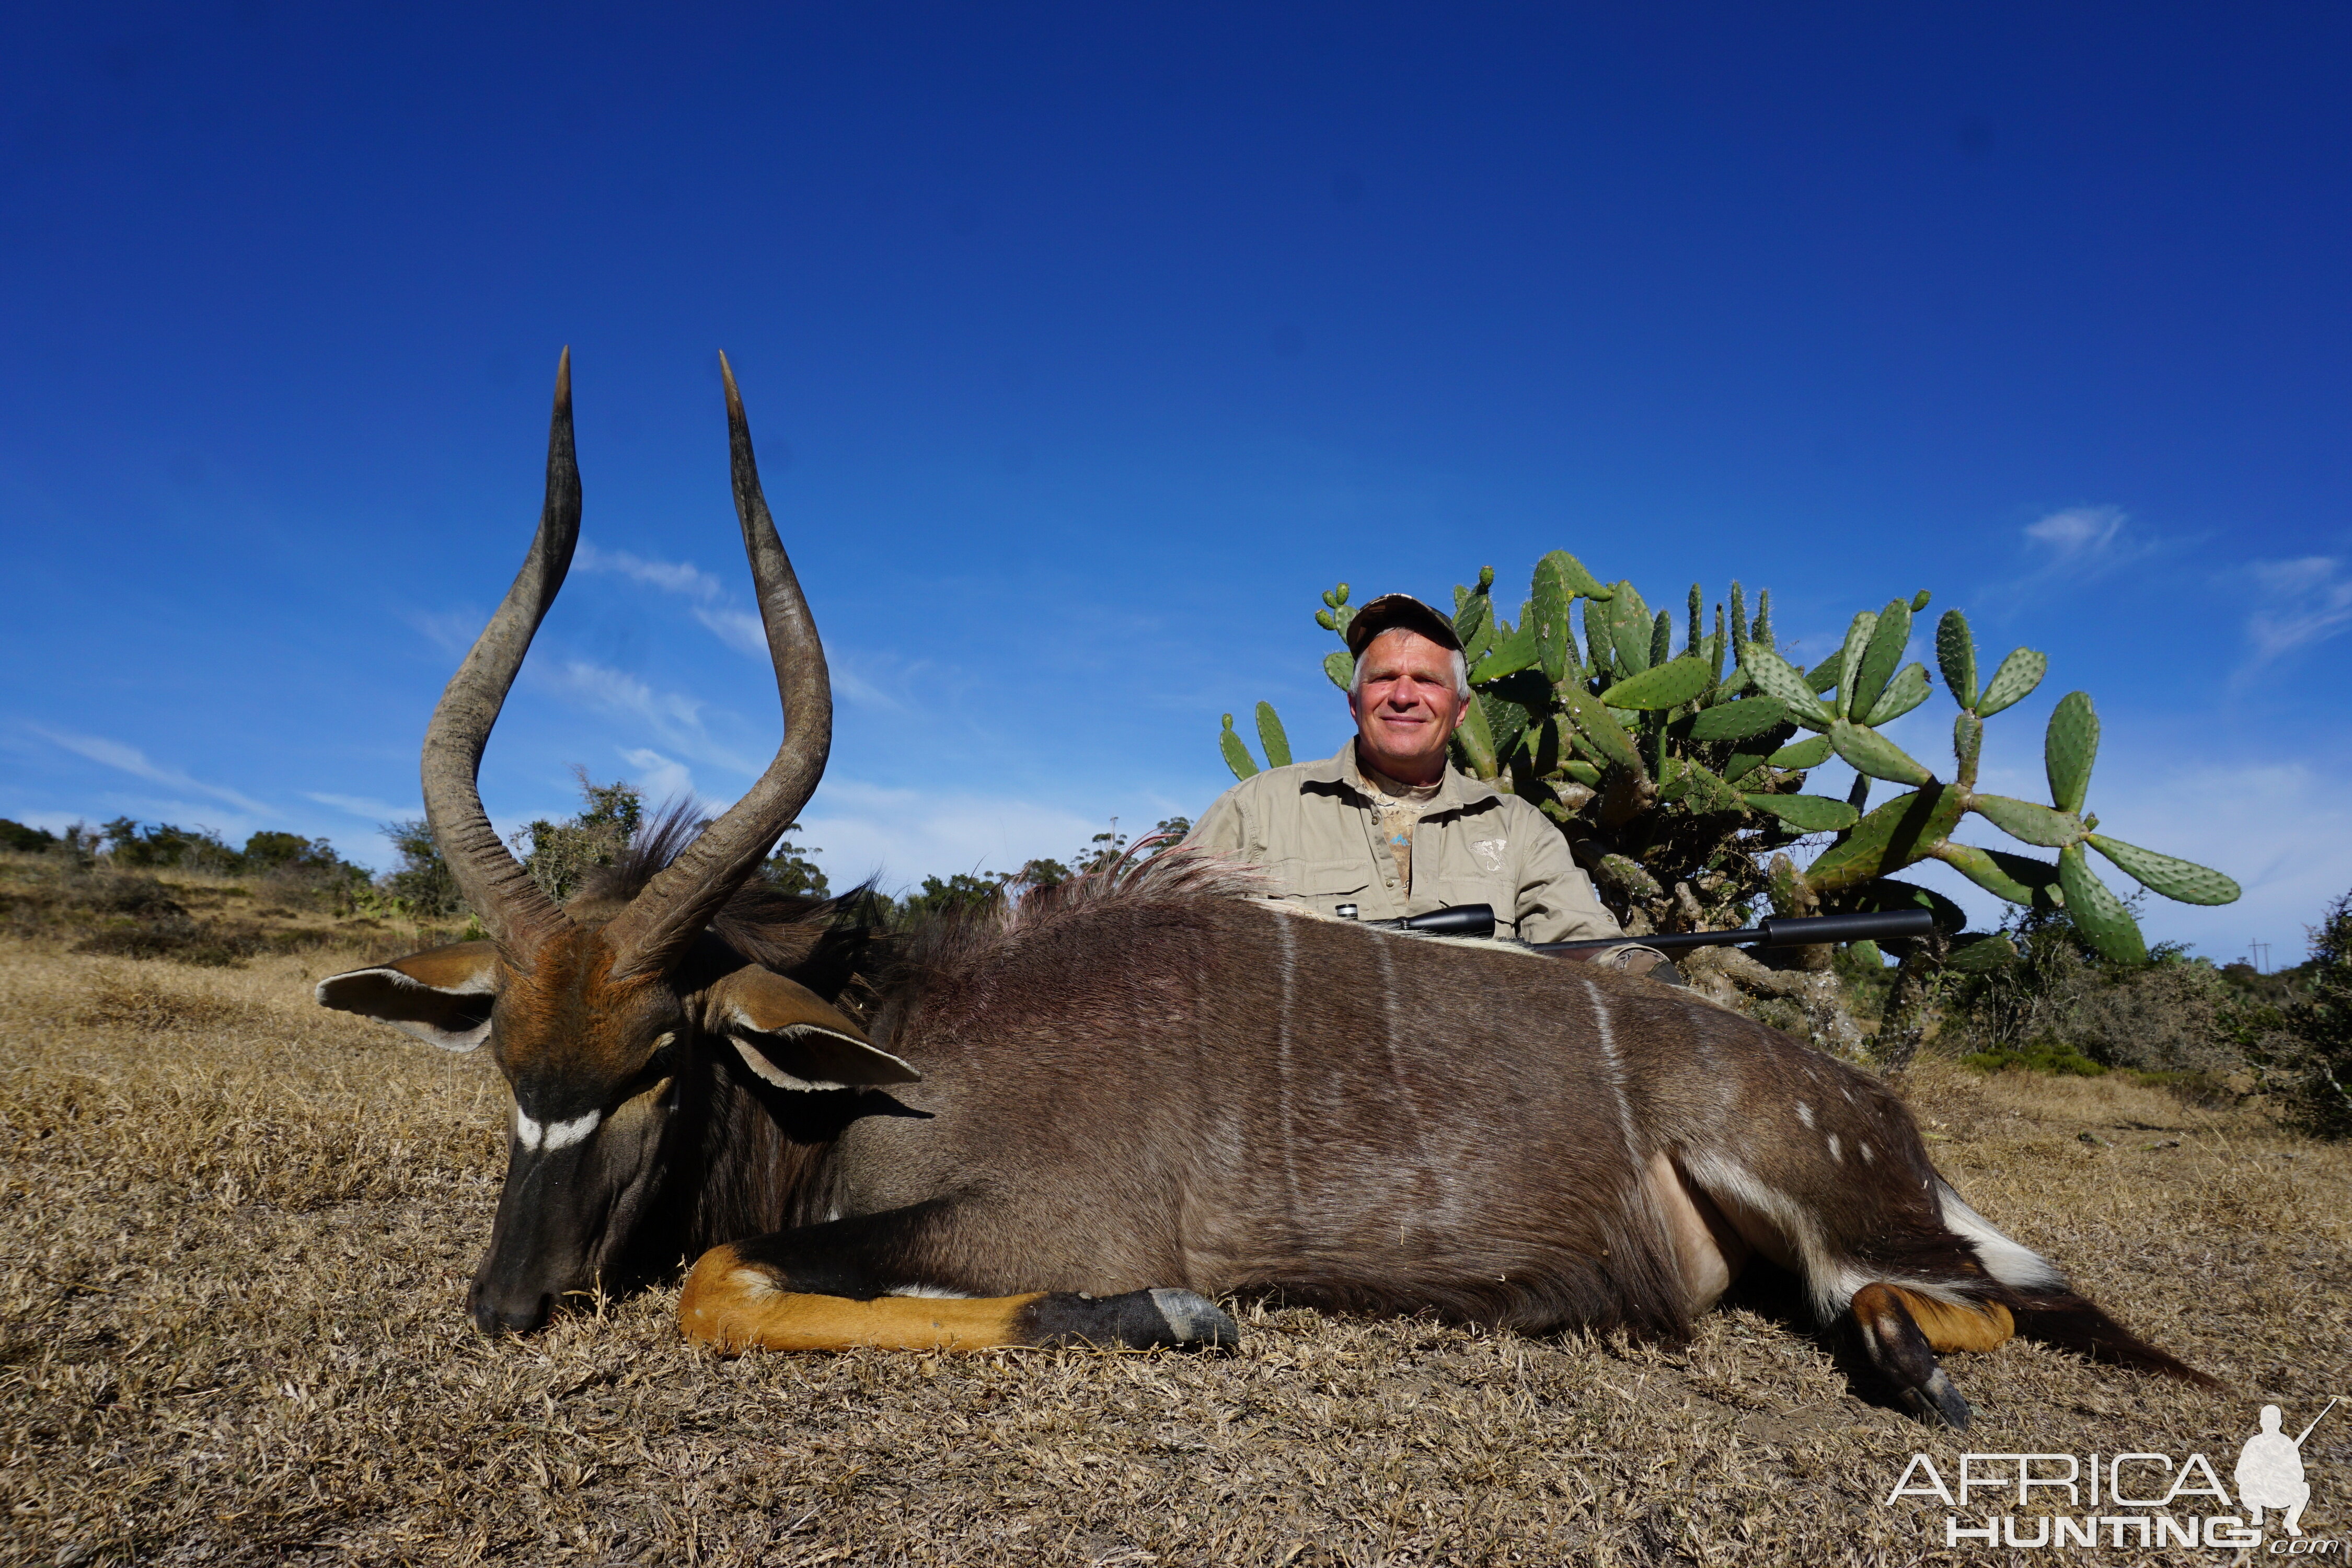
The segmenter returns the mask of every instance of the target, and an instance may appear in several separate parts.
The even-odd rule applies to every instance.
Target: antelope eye
[[[666,1032],[656,1039],[648,1064],[648,1071],[656,1076],[667,1076],[674,1073],[678,1066],[682,1056],[675,1032]]]

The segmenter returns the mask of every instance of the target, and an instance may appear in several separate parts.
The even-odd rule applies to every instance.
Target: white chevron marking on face
[[[552,1152],[576,1144],[589,1136],[601,1122],[603,1112],[593,1110],[574,1120],[542,1125],[518,1108],[516,1114],[516,1137],[525,1150]]]
[[[566,1121],[551,1124],[546,1129],[544,1145],[545,1151],[551,1152],[578,1143],[588,1137],[601,1122],[602,1111],[592,1110],[578,1118]]]

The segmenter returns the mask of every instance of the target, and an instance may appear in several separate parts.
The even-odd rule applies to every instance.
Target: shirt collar
[[[1379,792],[1364,776],[1358,763],[1355,740],[1351,737],[1329,761],[1308,767],[1302,784],[1342,784],[1370,803],[1379,795]],[[1424,808],[1429,812],[1465,809],[1501,798],[1496,788],[1449,765],[1443,773],[1437,795]]]

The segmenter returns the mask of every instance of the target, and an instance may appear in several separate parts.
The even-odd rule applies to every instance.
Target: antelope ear
[[[810,990],[772,971],[751,964],[714,983],[708,992],[708,1031],[727,1036],[751,1071],[769,1084],[789,1090],[824,1090],[920,1081],[921,1074],[910,1065],[870,1044],[857,1025]]]
[[[488,1038],[497,984],[496,943],[484,940],[436,948],[398,959],[388,964],[336,974],[319,983],[314,995],[320,1005],[368,1016],[445,1049],[458,1052],[472,1051]]]

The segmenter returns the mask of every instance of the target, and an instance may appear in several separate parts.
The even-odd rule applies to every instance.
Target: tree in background
[[[453,917],[464,912],[465,907],[457,882],[440,852],[425,818],[393,820],[381,828],[401,860],[401,865],[378,879],[378,890],[415,919],[425,920]]]
[[[1749,619],[1738,583],[1707,625],[1706,595],[1692,585],[1678,649],[1674,613],[1650,610],[1630,581],[1603,584],[1566,551],[1541,559],[1516,625],[1497,617],[1491,566],[1454,592],[1455,617],[1475,696],[1454,744],[1461,769],[1523,796],[1553,820],[1629,934],[1720,929],[1744,924],[1760,906],[1785,916],[1926,907],[1938,918],[1934,936],[1904,943],[1873,1054],[1897,1066],[1916,1049],[1939,974],[2001,964],[2016,952],[2006,935],[1964,932],[1962,912],[1947,899],[1892,874],[1926,858],[1939,859],[1995,895],[2024,909],[2059,911],[2099,953],[2116,963],[2144,963],[2147,949],[2129,909],[2091,868],[2092,849],[2150,890],[2184,901],[2219,905],[2240,896],[2236,883],[2217,871],[2111,838],[2084,809],[2100,729],[2086,692],[2061,699],[2044,734],[2051,805],[1980,792],[1976,786],[1985,721],[2033,692],[2047,668],[2044,655],[2020,647],[1980,679],[1974,637],[1958,610],[1944,614],[1932,637],[1937,667],[1955,708],[1951,778],[1940,778],[1881,731],[1927,700],[1937,683],[1923,661],[1904,662],[1927,591],[1854,616],[1842,648],[1809,669],[1790,662],[1773,635],[1767,593]],[[1685,965],[1700,989],[1843,1053],[1861,1047],[1827,948],[1799,949],[1770,960],[1720,947],[1691,953]],[[1969,814],[2055,859],[1969,845],[1951,837]],[[1860,775],[1843,799],[1804,792],[1808,773],[1836,755]],[[1259,702],[1256,727],[1269,766],[1291,760],[1278,715]],[[1317,623],[1342,638],[1354,615],[1346,584],[1324,595]],[[1258,769],[1227,714],[1219,744],[1238,778]],[[1323,661],[1328,679],[1345,689],[1354,660],[1342,649]],[[1874,780],[1904,791],[1869,810]],[[1801,869],[1788,851],[1810,845],[1821,849]]]
[[[636,786],[625,783],[597,785],[581,765],[572,770],[583,797],[583,811],[561,822],[537,818],[512,837],[524,868],[550,898],[560,902],[572,896],[593,870],[614,864],[629,846],[645,817],[642,794]]]
[[[762,867],[762,875],[776,890],[784,894],[823,898],[830,896],[829,882],[825,873],[807,856],[824,852],[820,847],[806,847],[793,843],[792,836],[803,830],[798,821],[789,824],[778,844]]]
[[[2310,958],[2297,972],[2297,994],[2268,1014],[2248,1051],[2267,1083],[2281,1093],[2290,1120],[2314,1134],[2330,1138],[2352,1137],[2352,890],[2333,900],[2311,932]]]

